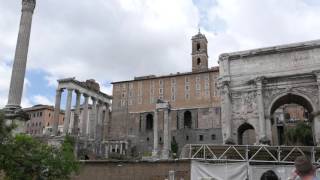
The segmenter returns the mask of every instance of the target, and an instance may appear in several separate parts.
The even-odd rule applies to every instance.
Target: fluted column
[[[163,146],[162,155],[162,159],[169,159],[169,146],[170,142],[168,141],[170,141],[169,134],[169,118],[170,112],[169,107],[168,109],[164,109],[164,121],[163,138],[164,142]]]
[[[317,145],[320,145],[320,129],[319,131],[320,127],[320,71],[316,71],[318,72],[315,72],[317,87],[318,85],[318,91],[317,98],[318,102],[317,109],[313,111],[316,111],[312,113],[316,114],[315,115],[315,117],[313,121],[313,128],[314,140]]]
[[[78,133],[79,127],[79,123],[80,109],[80,105],[81,93],[77,90],[75,91],[76,95],[76,106],[74,116],[73,126],[72,130],[72,134],[77,135],[78,135],[79,131]]]
[[[266,132],[266,124],[264,108],[263,95],[263,85],[264,77],[259,77],[256,79],[257,93],[257,103],[258,107],[259,123],[259,142],[263,144],[269,144],[270,142],[267,137]]]
[[[89,119],[90,119],[89,124],[89,135],[90,139],[94,139],[94,134],[95,136],[94,132],[96,119],[97,113],[97,101],[93,96],[92,98],[92,111],[91,115]]]
[[[88,134],[87,129],[88,113],[88,106],[89,96],[87,94],[83,94],[84,98],[83,110],[82,119],[82,136],[87,136]]]
[[[152,156],[157,157],[158,155],[158,112],[156,109],[154,112],[154,120],[153,125],[154,139],[153,137],[154,141],[154,145],[153,149]]]
[[[102,115],[102,102],[100,101],[99,100],[96,106],[96,117],[94,125],[94,136],[95,140],[99,140],[101,136],[100,136],[99,132],[100,134],[100,127]]]
[[[68,134],[69,126],[70,122],[71,108],[72,98],[72,94],[73,90],[72,89],[68,89],[67,100],[65,114],[65,118],[64,122],[63,133],[64,135]]]
[[[53,116],[54,120],[52,130],[52,134],[56,136],[57,134],[58,136],[58,131],[59,121],[60,111],[61,97],[63,90],[64,89],[57,89],[56,92],[55,106],[54,111],[54,118]]]
[[[11,110],[20,109],[21,101],[23,92],[23,88],[25,75],[27,59],[29,43],[30,35],[31,31],[32,17],[36,3],[36,0],[23,0],[22,3],[22,15],[21,15],[19,31],[16,47],[15,55],[13,65],[11,77],[9,93],[8,98],[8,102],[5,109]]]
[[[229,83],[228,81],[224,81],[222,87],[222,92],[221,97],[222,95],[221,108],[222,112],[221,113],[222,124],[223,138],[225,144],[234,144],[234,141],[232,137],[232,128],[231,101],[231,96],[229,87]]]

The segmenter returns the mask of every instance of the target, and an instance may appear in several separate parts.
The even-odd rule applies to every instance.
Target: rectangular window
[[[129,99],[128,105],[130,106],[133,105],[133,99]]]
[[[133,89],[133,83],[131,83],[133,82],[129,83],[129,89]]]
[[[160,88],[159,90],[159,94],[163,94],[163,88]]]
[[[122,90],[125,91],[126,89],[126,84],[122,84]]]
[[[185,83],[189,83],[189,77],[185,77]]]
[[[188,93],[185,94],[185,99],[188,100],[190,100],[190,94]]]
[[[163,80],[159,80],[159,87],[163,87]]]
[[[203,141],[203,135],[199,135],[199,141]]]

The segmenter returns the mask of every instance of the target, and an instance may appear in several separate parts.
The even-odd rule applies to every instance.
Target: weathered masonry
[[[241,144],[241,136],[246,129],[253,129],[255,132],[256,143],[267,143],[278,144],[273,136],[278,133],[273,131],[274,127],[273,115],[276,109],[285,104],[295,103],[302,106],[311,114],[319,111],[320,105],[320,40],[312,41],[258,49],[222,54],[219,59],[220,69],[219,84],[221,91],[222,127],[224,143],[236,143]],[[313,132],[316,143],[320,144],[320,126],[319,118],[316,117],[313,121]]]
[[[186,143],[212,143],[217,144],[222,142],[220,114],[220,101],[217,86],[219,71],[218,67],[208,67],[207,40],[205,35],[199,33],[192,37],[191,42],[192,52],[191,56],[192,66],[192,72],[178,73],[161,76],[152,75],[140,77],[136,77],[132,80],[116,82],[113,82],[113,92],[112,111],[111,130],[108,138],[108,142],[127,141],[129,155],[134,156],[151,155],[151,152],[156,157],[167,159],[171,148],[171,142],[177,142],[179,152]],[[116,149],[113,147],[111,153],[117,153]]]

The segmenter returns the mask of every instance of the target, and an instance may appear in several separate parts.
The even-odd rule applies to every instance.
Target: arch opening
[[[146,117],[146,130],[153,130],[153,115],[152,114],[148,114]]]
[[[186,111],[185,113],[184,111],[184,128],[190,128],[191,130],[192,126],[192,115],[190,111]]]
[[[272,137],[272,141],[274,145],[313,145],[313,137],[311,120],[312,120],[311,114],[314,110],[313,106],[307,98],[297,94],[288,93],[278,98],[271,104],[270,109],[271,131]],[[305,132],[302,135],[301,132]]]
[[[241,125],[240,125],[238,129],[238,144],[241,145],[252,145],[256,142],[255,135],[255,131],[254,127],[250,124],[249,123],[245,123]]]

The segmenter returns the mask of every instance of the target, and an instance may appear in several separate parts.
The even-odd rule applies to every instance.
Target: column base
[[[161,159],[169,159],[169,151],[167,150],[162,150]]]
[[[225,141],[224,143],[228,145],[235,145],[236,144],[234,140],[230,137],[228,137]]]
[[[259,141],[260,144],[265,145],[270,145],[271,143],[271,141],[266,137],[262,137]]]
[[[153,150],[152,153],[152,157],[155,158],[159,158],[159,154],[158,150]]]

